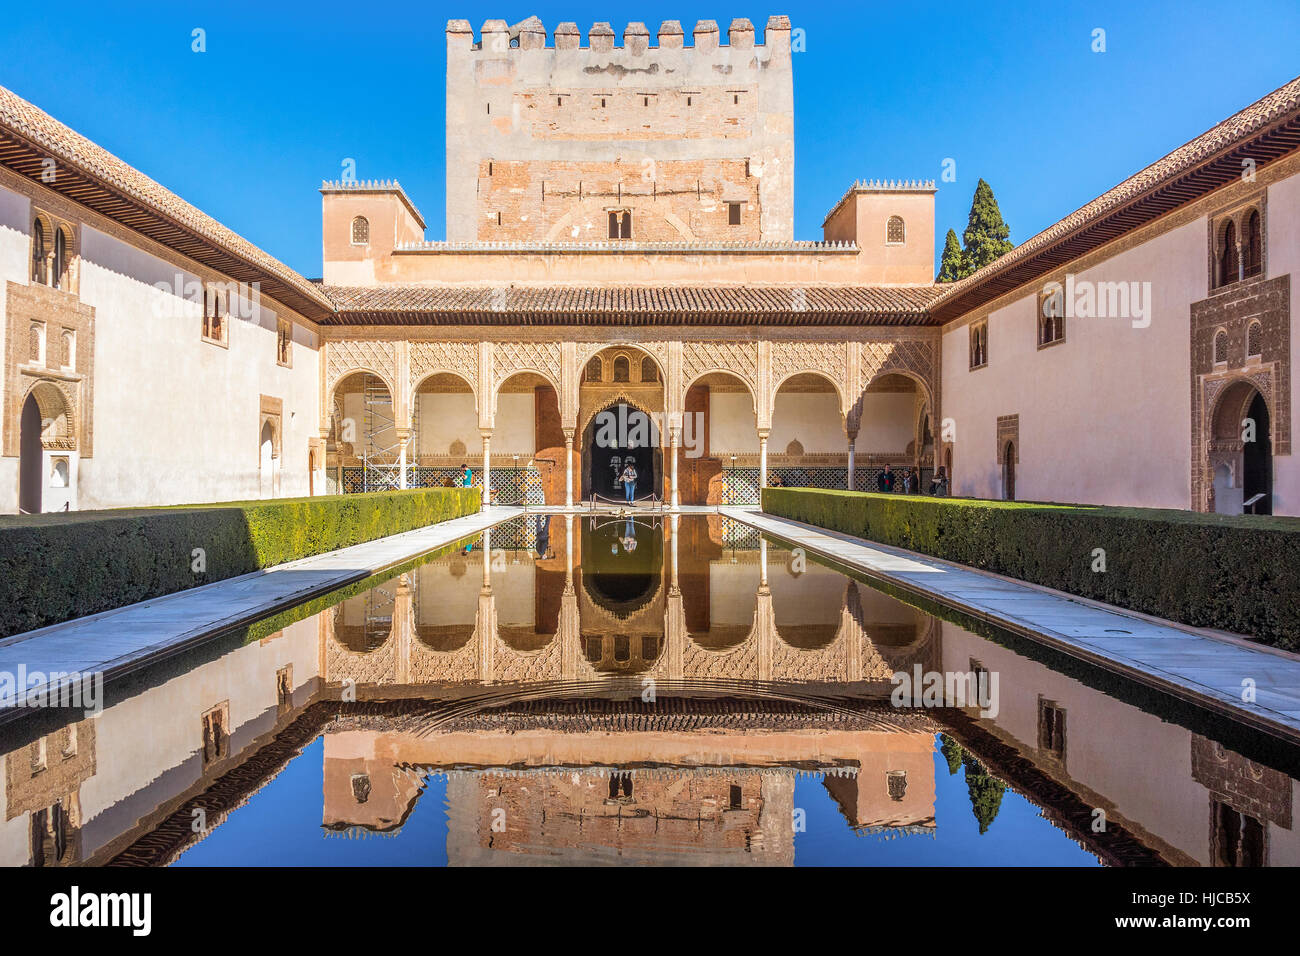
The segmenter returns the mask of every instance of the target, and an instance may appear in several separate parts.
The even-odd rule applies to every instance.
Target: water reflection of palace
[[[1008,786],[1034,804],[1051,823],[1107,862],[1153,861],[1189,865],[1300,865],[1293,752],[1225,747],[1212,727],[1187,728],[1124,698],[811,563],[804,568],[782,549],[746,541],[698,517],[664,529],[551,518],[524,539],[495,534],[486,547],[462,548],[268,633],[214,643],[110,685],[102,715],[64,723],[46,711],[0,726],[4,777],[0,864],[166,863],[218,830],[230,813],[257,812],[257,794],[313,741],[322,740],[324,790],[293,804],[326,833],[398,833],[431,774],[448,774],[449,854],[453,862],[601,861],[616,849],[623,860],[789,862],[793,775],[816,771],[848,826],[860,832],[944,833],[933,773],[980,771],[981,786]],[[870,721],[874,679],[918,662],[932,670],[992,670],[1000,673],[999,713],[991,720],[940,712]],[[749,700],[761,690],[786,696],[855,702],[848,716]],[[1118,849],[1090,828],[1094,807],[1132,844]],[[644,676],[663,677],[658,704],[639,702]],[[357,704],[339,703],[347,679],[359,682]],[[699,697],[708,686],[723,687],[733,703]],[[518,701],[545,694],[530,710]],[[935,729],[945,732],[937,761]],[[192,828],[199,809],[208,829]]]
[[[432,772],[447,773],[448,859],[454,865],[622,862],[788,865],[793,861],[795,828],[794,785],[798,773],[819,773],[848,826],[860,832],[934,832],[934,729],[915,715],[888,713],[856,718],[832,717],[804,708],[704,700],[693,710],[667,714],[633,704],[622,708],[557,707],[544,715],[512,708],[435,728],[387,729],[389,719],[373,718],[376,729],[331,729],[325,733],[324,827],[333,832],[395,833],[409,817]]]
[[[326,678],[330,683],[351,680],[363,685],[594,679],[602,674],[673,680],[714,679],[849,682],[887,680],[895,669],[936,665],[935,619],[820,565],[795,561],[789,553],[755,540],[749,549],[725,547],[705,521],[610,518],[595,520],[570,517],[529,518],[545,529],[532,548],[497,548],[490,532],[472,553],[457,552],[429,562],[373,592],[344,601],[323,618]]]

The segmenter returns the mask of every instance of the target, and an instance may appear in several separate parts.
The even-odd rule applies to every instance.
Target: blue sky
[[[855,178],[940,178],[945,158],[956,160],[956,183],[942,183],[937,199],[936,246],[950,226],[961,233],[977,178],[989,180],[1018,243],[1227,116],[1300,74],[1300,5],[1293,0],[1256,0],[1244,8],[1197,2],[887,3],[720,4],[648,3],[405,3],[69,3],[7,8],[0,38],[0,82],[108,149],[309,277],[320,275],[319,182],[339,175],[343,158],[356,158],[359,178],[399,178],[428,221],[428,239],[444,237],[444,24],[449,17],[517,21],[536,13],[548,27],[574,20],[584,32],[597,20],[609,20],[620,35],[627,21],[681,20],[688,33],[696,19],[747,17],[761,30],[769,14],[786,12],[805,33],[807,50],[795,57],[797,238],[819,238],[823,216]],[[206,30],[207,52],[191,52],[191,30]],[[1091,52],[1095,28],[1105,29],[1106,53]]]

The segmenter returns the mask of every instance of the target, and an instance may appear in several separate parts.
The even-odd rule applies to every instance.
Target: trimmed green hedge
[[[981,500],[770,487],[762,490],[763,511],[1183,623],[1248,635],[1281,648],[1300,649],[1300,518],[1211,515],[1181,511]],[[1105,550],[1105,574],[1094,571],[1094,548]]]
[[[0,519],[0,637],[96,613],[473,513],[481,507],[479,490],[452,488],[279,499],[160,508],[61,513]],[[203,549],[204,570],[195,571],[195,549]]]

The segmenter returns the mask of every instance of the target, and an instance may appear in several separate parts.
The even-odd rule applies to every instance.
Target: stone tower
[[[564,242],[744,242],[793,239],[793,92],[789,19],[782,16],[769,19],[760,45],[750,20],[732,20],[724,46],[715,20],[697,22],[688,48],[680,22],[664,21],[654,40],[643,23],[628,24],[620,47],[608,22],[594,24],[584,45],[575,23],[557,25],[550,46],[544,26],[534,17],[511,27],[499,19],[484,22],[478,43],[467,20],[452,20],[447,25],[447,240],[455,241]]]

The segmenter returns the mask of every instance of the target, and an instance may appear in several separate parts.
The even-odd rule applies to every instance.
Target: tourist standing
[[[940,466],[935,474],[932,478],[930,490],[931,495],[940,496],[946,496],[948,481],[945,466]]]
[[[886,463],[877,477],[877,487],[879,492],[886,493],[894,491],[895,477],[891,469],[890,464]]]
[[[626,502],[630,503],[634,502],[635,496],[635,491],[638,474],[632,462],[628,462],[623,471],[619,479],[624,488]]]
[[[472,474],[471,470],[467,464],[462,464],[461,468],[462,472],[462,486],[466,488],[472,487]]]

